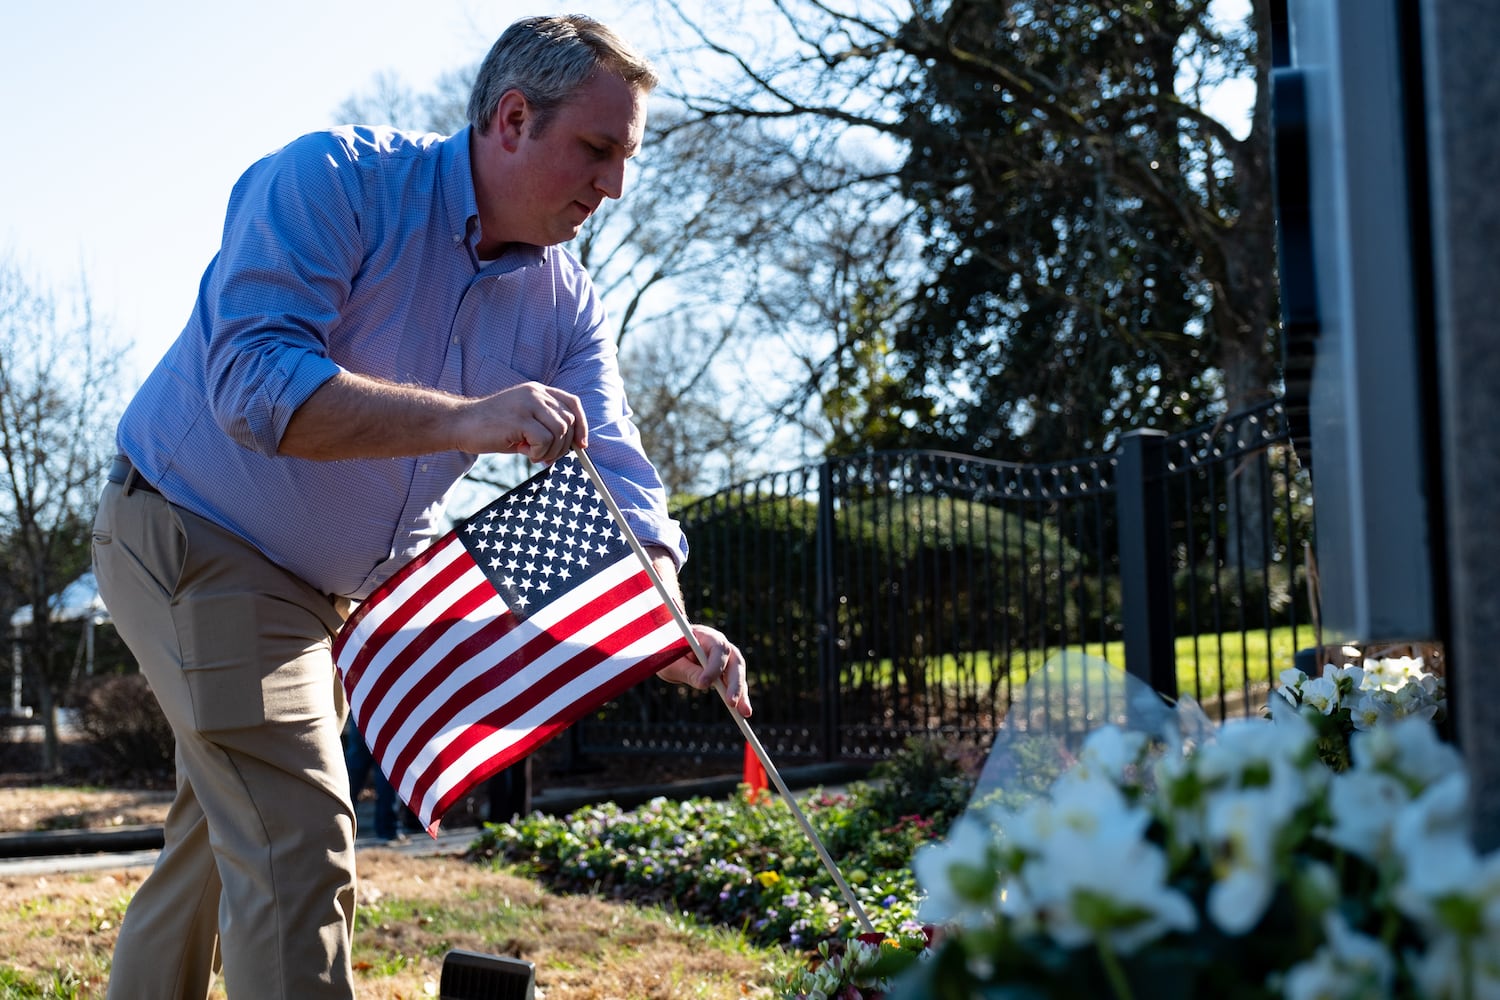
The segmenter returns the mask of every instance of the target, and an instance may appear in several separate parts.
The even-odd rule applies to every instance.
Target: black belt
[[[126,496],[133,491],[139,491],[160,494],[159,490],[140,476],[138,471],[128,457],[118,454],[114,459],[107,476],[108,481],[121,485]]]

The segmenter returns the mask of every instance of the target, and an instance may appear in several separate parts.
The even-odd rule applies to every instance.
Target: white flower
[[[1434,719],[1440,706],[1421,684],[1409,683],[1395,690],[1392,694],[1392,702],[1395,713],[1398,717],[1417,717],[1427,721]]]
[[[1332,826],[1319,832],[1325,840],[1346,851],[1374,862],[1386,857],[1391,849],[1391,831],[1399,810],[1410,800],[1406,785],[1394,776],[1366,769],[1355,769],[1334,776],[1329,786],[1328,803],[1333,821]]]
[[[1449,841],[1429,844],[1407,856],[1401,880],[1393,894],[1398,908],[1433,933],[1443,930],[1464,937],[1475,937],[1483,928],[1483,896],[1486,889],[1493,890],[1493,873],[1487,878],[1478,857],[1468,844]]]
[[[1267,706],[1268,713],[1272,721],[1280,724],[1298,720],[1305,726],[1307,721],[1301,718],[1300,711],[1302,696],[1300,686],[1293,688],[1284,686],[1279,689],[1283,695],[1283,699],[1271,699]]]
[[[1129,805],[1120,788],[1105,778],[1093,776],[1076,768],[1061,775],[1054,783],[1049,797],[1040,797],[1029,802],[1016,814],[997,813],[997,824],[1003,828],[1006,839],[1027,854],[1041,853],[1060,830],[1072,830],[1091,837],[1115,836],[1128,838],[1139,837],[1151,820],[1143,809]]]
[[[1500,968],[1494,948],[1478,949],[1452,935],[1441,935],[1428,943],[1425,951],[1408,955],[1407,961],[1422,997],[1426,1000],[1500,1000]]]
[[[966,813],[953,824],[945,840],[920,846],[913,856],[912,870],[925,896],[919,907],[920,918],[932,923],[954,922],[964,926],[980,926],[990,923],[988,913],[996,904],[1001,881],[1000,854],[993,840],[991,829],[983,819]]]
[[[1307,675],[1299,669],[1289,668],[1281,671],[1278,676],[1281,685],[1276,689],[1285,701],[1293,705],[1300,705],[1302,698],[1302,687],[1308,680]]]
[[[1259,922],[1274,893],[1278,875],[1276,847],[1284,825],[1297,808],[1297,800],[1270,787],[1219,794],[1208,805],[1205,835],[1209,856],[1216,859],[1216,879],[1208,894],[1207,904],[1209,916],[1220,929],[1231,935],[1244,934]]]
[[[1360,692],[1350,706],[1351,721],[1356,730],[1365,731],[1393,720],[1396,716],[1392,702],[1384,690],[1367,691]]]
[[[1303,705],[1311,707],[1324,715],[1330,715],[1339,708],[1339,691],[1336,681],[1325,676],[1305,683],[1301,689]]]
[[[1361,689],[1364,683],[1364,671],[1362,667],[1355,666],[1339,667],[1329,663],[1324,668],[1322,679],[1330,681],[1334,684],[1340,700]]]
[[[1394,775],[1407,783],[1413,795],[1463,767],[1462,757],[1454,747],[1441,741],[1434,728],[1423,719],[1403,718],[1373,730],[1353,734],[1349,742],[1355,769],[1371,769]]]
[[[1197,915],[1189,898],[1167,885],[1168,868],[1162,849],[1139,837],[1127,837],[1107,829],[1095,834],[1064,827],[1050,840],[1044,853],[1024,864],[1018,883],[1030,908],[1055,940],[1065,947],[1081,947],[1103,937],[1122,953],[1129,953],[1171,931],[1190,931],[1196,927]]]
[[[1118,785],[1103,777],[1096,777],[1081,769],[1074,769],[1061,776],[1053,786],[1051,804],[1055,824],[1092,836],[1136,837],[1141,835],[1151,819],[1143,808],[1131,805]]]
[[[1202,838],[1204,804],[1208,794],[1194,769],[1194,757],[1167,755],[1157,761],[1153,770],[1154,805],[1165,828],[1168,841],[1174,848],[1198,844]]]
[[[1317,735],[1307,721],[1295,716],[1283,723],[1268,724],[1266,720],[1247,718],[1229,720],[1222,725],[1217,739],[1201,747],[1194,756],[1192,767],[1207,785],[1236,787],[1262,782],[1277,763],[1290,765],[1295,771],[1314,763],[1309,751]]]
[[[1469,785],[1467,776],[1461,769],[1443,778],[1422,792],[1397,816],[1393,831],[1394,845],[1404,856],[1438,847],[1435,841],[1468,841],[1470,834],[1468,804]]]
[[[1337,913],[1329,913],[1323,918],[1327,941],[1309,960],[1294,967],[1287,973],[1283,994],[1289,1000],[1360,1000],[1364,998],[1389,996],[1394,975],[1394,961],[1382,942],[1353,931]]]
[[[1363,688],[1368,689],[1378,688],[1394,691],[1413,681],[1419,681],[1423,678],[1429,676],[1424,669],[1424,661],[1419,657],[1393,657],[1378,659],[1365,659],[1363,664],[1364,674]]]
[[[1472,945],[1475,955],[1495,964],[1500,963],[1500,853],[1481,858],[1465,838],[1445,834],[1420,844],[1414,843],[1404,857],[1402,876],[1393,893],[1397,908],[1419,924],[1431,938],[1450,936]]]

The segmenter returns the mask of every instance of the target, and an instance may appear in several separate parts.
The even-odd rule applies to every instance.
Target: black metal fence
[[[1294,460],[1281,407],[1274,401],[1182,434],[1134,433],[1107,456],[1043,465],[1019,465],[939,452],[876,453],[837,459],[745,482],[677,512],[694,548],[682,580],[691,616],[723,628],[746,651],[754,689],[756,733],[777,761],[875,760],[917,735],[986,746],[999,724],[1051,657],[1068,650],[1109,661],[1168,695],[1191,695],[1217,717],[1258,712],[1271,681],[1312,638],[1304,554],[1311,519],[1310,492]],[[660,684],[645,684],[572,729],[573,746],[578,752],[661,751],[730,757],[742,753],[743,741],[718,699]]]

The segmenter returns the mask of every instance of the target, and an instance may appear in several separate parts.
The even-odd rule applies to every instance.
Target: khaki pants
[[[109,484],[103,492],[94,528],[93,560],[100,592],[123,639],[138,660],[176,736],[177,793],[165,824],[165,849],[126,910],[107,993],[110,1000],[202,1000],[219,970],[233,1000],[353,998],[350,940],[354,913],[354,820],[340,738],[346,705],[331,657],[331,640],[342,622],[342,605],[271,563],[243,540],[153,494]]]

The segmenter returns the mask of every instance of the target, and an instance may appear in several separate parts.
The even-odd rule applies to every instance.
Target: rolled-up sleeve
[[[210,410],[222,430],[243,447],[274,456],[292,415],[312,393],[341,370],[329,355],[329,342],[362,259],[358,181],[346,148],[334,137],[324,134],[304,137],[258,162],[243,176],[231,195],[220,256],[208,280],[218,284],[211,295],[199,296],[200,307],[214,310],[201,324],[207,335],[207,385]]]

